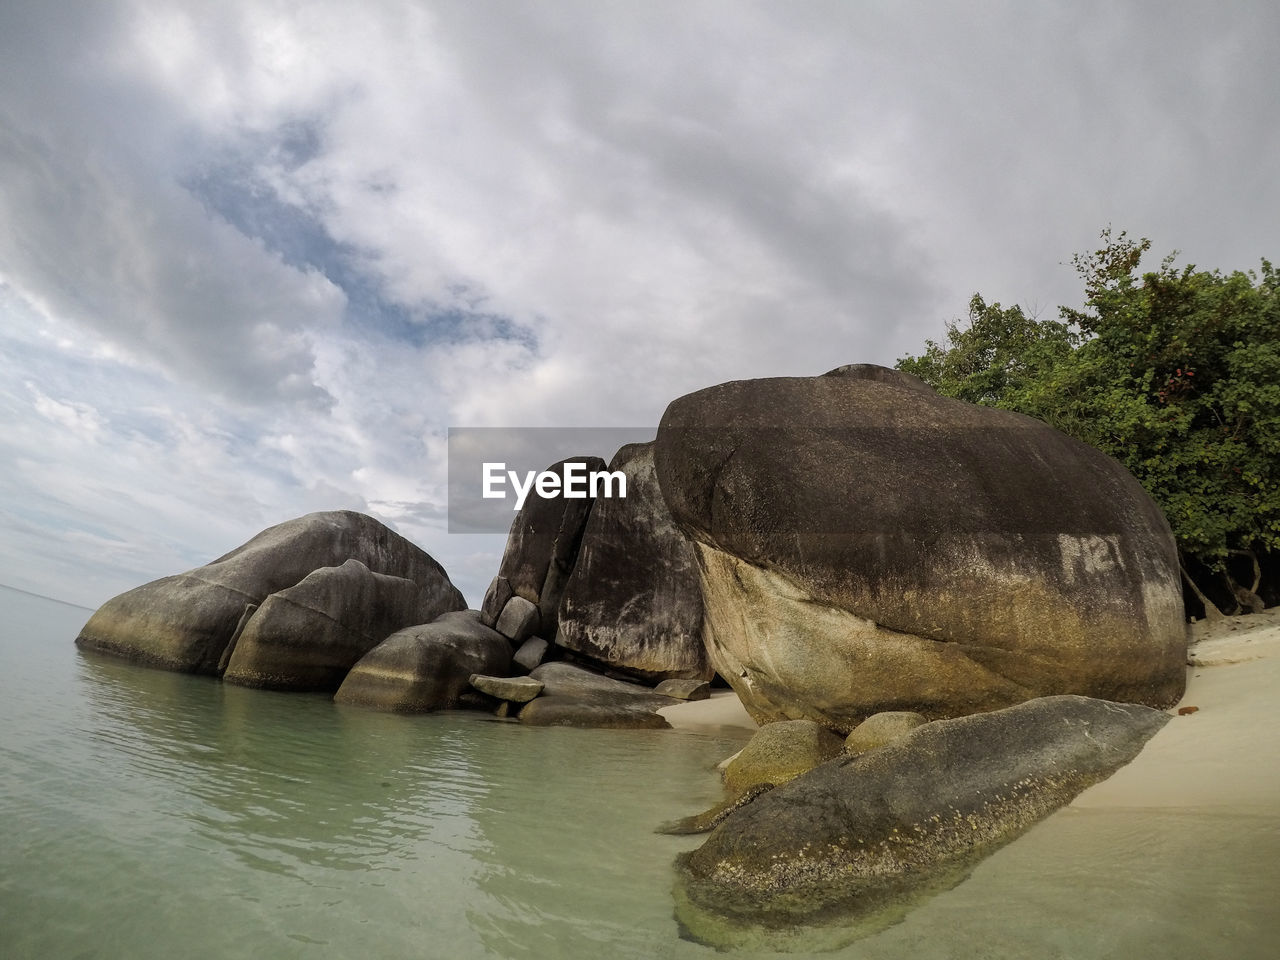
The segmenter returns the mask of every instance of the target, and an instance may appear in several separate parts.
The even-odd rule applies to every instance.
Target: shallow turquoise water
[[[328,698],[252,691],[80,654],[71,643],[89,612],[0,587],[0,958],[342,957],[705,958],[714,951],[679,938],[670,895],[673,857],[699,840],[653,835],[655,824],[695,811],[719,798],[713,764],[741,746],[741,735],[525,728],[471,714],[398,717],[336,707]],[[924,904],[898,925],[827,956],[852,957],[1274,958],[1280,953],[1280,808],[1276,816],[1065,810],[983,863],[966,882]]]

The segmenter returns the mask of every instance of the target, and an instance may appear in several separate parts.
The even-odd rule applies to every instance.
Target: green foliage
[[[967,324],[948,324],[946,345],[928,342],[923,356],[902,358],[897,365],[950,396],[1027,413],[1097,447],[1124,463],[1167,514],[1181,550],[1242,595],[1229,573],[1228,560],[1234,554],[1253,554],[1280,549],[1280,274],[1264,259],[1259,273],[1198,271],[1191,265],[1178,269],[1170,255],[1155,271],[1139,274],[1139,263],[1151,244],[1104,231],[1102,249],[1073,258],[1085,288],[1085,307],[1061,310],[1061,321],[1041,321],[974,296]]]

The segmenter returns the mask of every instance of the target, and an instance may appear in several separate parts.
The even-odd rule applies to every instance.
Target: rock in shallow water
[[[358,560],[374,573],[410,579],[441,597],[440,610],[462,609],[466,604],[438,562],[416,546],[371,517],[348,510],[309,514],[268,528],[235,550],[204,566],[137,587],[108,601],[93,614],[76,640],[80,646],[157,667],[186,672],[216,674],[228,646],[250,605],[260,605],[270,595],[293,586],[319,568],[339,566],[349,559]]]
[[[678,858],[677,916],[689,937],[721,947],[791,940],[796,924],[833,924],[845,931],[837,939],[856,939],[881,911],[900,909],[903,900],[959,879],[964,870],[1135,757],[1145,742],[1169,720],[1169,715],[1149,708],[1072,696],[1035,699],[1000,711],[931,723],[877,750],[831,760],[732,813],[699,849]]]
[[[393,632],[405,626],[431,621],[449,609],[449,594],[424,588],[413,580],[374,573],[357,560],[347,560],[343,565],[315,570],[296,585],[270,595],[250,617],[230,649],[223,680],[240,685],[290,691],[335,691],[356,662]]]
[[[419,713],[456,707],[471,688],[469,681],[473,674],[504,674],[509,672],[511,652],[507,639],[481,623],[477,611],[451,612],[430,623],[409,627],[392,634],[363,657],[351,670],[335,695],[335,702],[401,713]]]

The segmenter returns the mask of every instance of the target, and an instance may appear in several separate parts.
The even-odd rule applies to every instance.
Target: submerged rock
[[[652,443],[626,445],[617,452],[608,468],[627,476],[626,498],[601,498],[595,503],[587,522],[578,557],[560,605],[556,645],[616,672],[650,682],[673,678],[707,680],[712,673],[702,641],[702,606],[694,548],[674,523],[663,500],[654,470]]]
[[[137,587],[108,601],[93,614],[76,639],[80,646],[156,667],[186,672],[215,674],[238,627],[247,627],[246,608],[262,604],[270,595],[293,586],[319,568],[339,566],[349,559],[358,560],[374,573],[409,579],[440,598],[440,609],[461,609],[466,605],[439,563],[419,548],[369,516],[348,510],[310,514],[266,529],[241,546],[209,564]]]
[[[755,784],[736,796],[731,797],[698,814],[661,824],[654,832],[670,835],[690,835],[709,832],[717,826],[732,813],[754,800],[764,793],[774,788],[775,784],[764,782]]]
[[[477,611],[466,610],[448,613],[431,622],[399,630],[370,650],[350,671],[335,694],[335,702],[400,713],[420,713],[457,707],[470,689],[470,677],[475,674],[505,674],[509,672],[511,651],[506,639],[481,623]]]
[[[1148,495],[1118,462],[1030,417],[944,398],[914,378],[883,368],[857,365],[830,376],[736,381],[674,400],[663,416],[655,447],[656,473],[670,513],[698,550],[708,656],[758,722],[805,718],[846,733],[871,713],[910,709],[932,719],[994,709],[1042,695],[1072,693],[1159,706],[1175,704],[1184,688],[1185,639],[1177,554],[1168,524]]]
[[[1131,760],[1170,717],[1151,708],[1071,696],[1036,699],[999,711],[925,724],[898,741],[858,756],[841,756],[771,791],[726,818],[701,848],[678,858],[677,915],[689,936],[720,947],[792,939],[796,924],[836,924],[847,941],[860,935],[859,923],[872,923],[879,911],[900,909],[903,899],[958,879],[965,869]]]

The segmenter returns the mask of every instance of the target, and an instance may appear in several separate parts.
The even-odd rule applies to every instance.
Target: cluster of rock
[[[610,466],[628,477],[628,497],[612,500],[529,497],[514,520],[501,566],[479,609],[470,611],[438,562],[372,518],[348,511],[313,514],[272,527],[230,553],[202,567],[138,587],[104,604],[85,625],[77,641],[81,646],[163,668],[218,676],[229,683],[283,690],[332,692],[339,703],[405,713],[479,707],[535,725],[667,727],[658,709],[705,693],[712,672],[701,639],[702,611],[693,549],[671,521],[656,481],[651,444],[633,444],[620,449]],[[532,696],[498,696],[494,682],[526,675],[539,685]],[[588,457],[577,460],[590,470],[604,468],[604,461]],[[563,472],[566,460],[549,469]]]
[[[868,750],[834,748],[833,757],[794,777],[776,755],[758,773],[779,778],[780,785],[746,788],[750,803],[734,804],[703,846],[677,859],[676,914],[687,937],[720,947],[834,949],[899,918],[922,896],[958,883],[975,863],[1131,760],[1171,716],[1148,707],[1075,696],[1042,697],[996,711],[904,727],[900,715],[868,738],[878,745]],[[881,733],[900,732],[881,743]]]
[[[879,366],[853,365],[819,377],[732,381],[671,402],[653,443],[624,446],[607,467],[627,475],[626,498],[574,499],[530,495],[512,525],[503,559],[479,609],[470,611],[438,562],[373,519],[350,512],[315,514],[278,525],[209,565],[137,588],[106,603],[81,631],[80,645],[170,669],[218,675],[228,682],[278,689],[332,691],[340,702],[406,713],[472,706],[540,725],[666,727],[658,709],[704,693],[714,674],[731,685],[763,731],[725,770],[727,802],[671,828],[679,832],[716,828],[705,846],[682,860],[681,917],[713,943],[733,942],[718,926],[727,919],[775,926],[859,902],[873,904],[1006,839],[1133,755],[1183,691],[1185,646],[1177,553],[1164,516],[1119,463],[1033,419],[944,398],[914,378]],[[580,457],[568,462],[603,470],[600,458]]]

